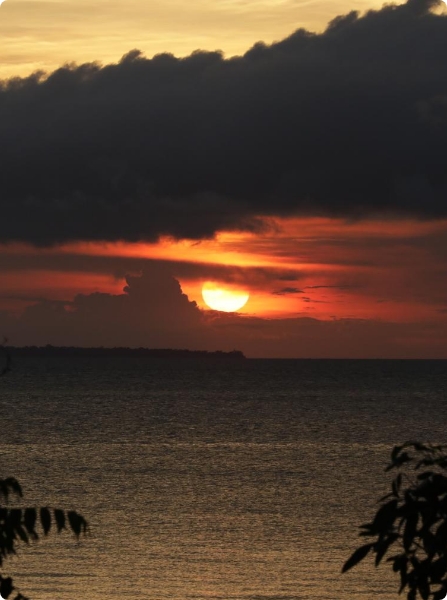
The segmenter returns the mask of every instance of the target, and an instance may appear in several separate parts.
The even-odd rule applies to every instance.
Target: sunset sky
[[[441,0],[411,0],[403,4],[329,1],[261,0],[132,0],[122,3],[99,0],[6,0],[0,8],[0,28],[2,49],[0,103],[0,331],[14,345],[140,346],[243,351],[248,357],[358,357],[447,358],[447,8]],[[248,302],[237,312],[215,311],[203,302],[202,286],[212,281],[218,289],[249,294]]]

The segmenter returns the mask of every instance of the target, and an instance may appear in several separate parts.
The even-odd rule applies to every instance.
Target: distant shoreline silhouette
[[[23,357],[119,357],[127,356],[134,357],[173,358],[204,358],[219,359],[223,358],[240,359],[246,359],[245,355],[239,350],[228,351],[228,352],[218,350],[214,351],[179,349],[153,349],[141,347],[137,348],[121,347],[91,347],[57,346],[47,345],[42,347],[34,346],[28,346],[20,347],[6,346],[4,347],[11,355]]]

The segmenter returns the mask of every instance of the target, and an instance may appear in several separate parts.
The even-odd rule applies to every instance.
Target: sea
[[[393,472],[385,472],[393,446],[411,440],[447,444],[447,361],[351,360],[247,360],[110,357],[28,358],[14,360],[12,371],[0,379],[0,477],[16,476],[24,491],[23,499],[10,499],[9,506],[46,506],[79,511],[89,522],[89,533],[78,541],[71,532],[50,530],[49,535],[27,545],[20,542],[17,555],[5,561],[1,573],[12,576],[19,591],[32,600],[164,600],[390,600],[397,597],[399,580],[385,561],[376,569],[370,556],[348,573],[340,573],[344,562],[365,539],[358,537],[358,526],[371,520],[379,505],[377,500],[389,491]]]

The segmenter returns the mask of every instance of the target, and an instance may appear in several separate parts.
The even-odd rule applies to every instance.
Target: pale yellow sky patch
[[[382,1],[353,0],[349,3],[341,0],[129,0],[122,2],[103,0],[8,0],[1,6],[0,21],[0,45],[1,51],[0,78],[26,75],[36,70],[50,71],[65,63],[99,62],[104,63],[116,62],[131,49],[138,48],[148,57],[163,52],[170,52],[177,56],[186,56],[196,49],[211,50],[222,50],[227,57],[242,54],[258,41],[269,43],[280,40],[302,27],[312,31],[322,31],[334,17],[354,9],[363,12],[371,8],[381,8]]]

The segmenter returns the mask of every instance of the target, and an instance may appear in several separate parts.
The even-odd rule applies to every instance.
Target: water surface
[[[447,361],[224,360],[109,358],[17,359],[14,371],[0,381],[0,398],[2,415],[1,476],[17,476],[26,494],[22,505],[45,505],[77,509],[90,521],[91,535],[77,543],[70,534],[54,535],[21,551],[19,556],[5,564],[23,593],[35,600],[88,598],[94,600],[109,598],[161,600],[231,600],[352,600],[397,598],[398,582],[387,565],[375,570],[371,560],[343,576],[340,572],[342,564],[359,543],[356,526],[371,518],[378,498],[389,490],[390,475],[383,472],[393,445],[411,438],[445,444]]]

